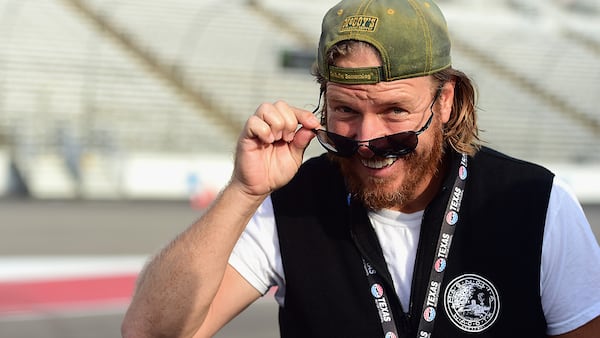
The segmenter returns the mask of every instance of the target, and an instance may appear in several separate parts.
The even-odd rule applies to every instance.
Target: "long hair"
[[[444,141],[455,150],[462,153],[473,155],[478,151],[481,146],[481,141],[479,137],[479,129],[477,123],[476,107],[477,101],[477,90],[470,78],[463,72],[450,67],[431,75],[440,85],[454,79],[455,82],[454,97],[450,117],[444,128]]]
[[[434,91],[446,82],[454,80],[455,82],[454,97],[449,120],[445,125],[443,138],[445,143],[458,152],[474,155],[481,148],[481,141],[479,137],[479,129],[477,124],[476,107],[478,94],[475,85],[467,75],[461,71],[450,67],[430,75],[435,79],[436,87],[431,89]],[[334,64],[338,57],[349,54],[354,50],[367,47],[372,49],[378,53],[374,47],[365,42],[353,40],[347,40],[334,45],[328,52],[327,56],[329,64]],[[325,96],[327,79],[320,74],[317,64],[313,65],[312,73],[320,85],[320,94],[325,101],[322,107],[321,116],[321,124],[326,125],[326,94]]]

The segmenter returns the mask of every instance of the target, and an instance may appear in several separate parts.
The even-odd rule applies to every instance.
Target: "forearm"
[[[148,264],[140,278],[132,302],[123,322],[122,333],[124,337],[192,337],[206,319],[214,299],[222,282],[228,259],[234,246],[246,225],[259,206],[269,193],[286,184],[292,179],[301,164],[304,151],[314,136],[312,129],[319,127],[319,122],[311,112],[291,107],[281,100],[273,104],[262,104],[248,120],[240,136],[236,150],[236,158],[231,182],[199,221],[189,227]],[[255,294],[252,289],[248,297],[234,301],[219,313],[230,313],[245,305]],[[211,311],[210,324],[219,322],[219,318],[213,319]],[[241,285],[230,285],[229,288],[237,288]]]
[[[181,234],[166,247],[149,263],[140,276],[134,297],[125,317],[122,328],[124,337],[191,337],[202,323],[221,282],[231,252],[245,226],[265,197],[250,196],[244,193],[233,184],[226,187],[206,213],[194,224]]]

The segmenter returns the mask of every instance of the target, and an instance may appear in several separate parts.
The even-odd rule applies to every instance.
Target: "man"
[[[600,250],[577,201],[548,170],[480,147],[475,116],[475,92],[469,79],[450,65],[450,41],[443,16],[433,2],[410,0],[344,0],[326,14],[319,46],[317,72],[324,100],[321,123],[311,113],[282,103],[262,104],[247,122],[239,139],[232,179],[202,218],[182,233],[148,264],[141,276],[122,328],[124,337],[209,337],[273,286],[278,286],[276,297],[280,304],[280,328],[282,337],[545,337],[600,337]],[[315,134],[329,154],[303,162],[303,152]]]

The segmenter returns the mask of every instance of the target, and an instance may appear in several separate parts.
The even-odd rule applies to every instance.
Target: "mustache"
[[[398,184],[398,176],[392,174],[391,178],[361,177],[355,166],[362,166],[358,157],[344,158],[328,153],[330,160],[337,164],[346,181],[346,188],[353,198],[359,201],[368,209],[377,210],[388,208],[400,207],[410,201],[415,197],[417,189],[423,181],[438,174],[440,165],[446,152],[443,138],[441,134],[434,136],[432,148],[413,152],[397,159],[396,161],[403,161],[402,165],[404,169],[402,180]],[[399,163],[392,164],[397,166]]]

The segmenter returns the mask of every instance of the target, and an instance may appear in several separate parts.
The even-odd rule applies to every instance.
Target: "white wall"
[[[90,191],[82,198],[110,198],[180,200],[190,199],[201,207],[206,206],[229,180],[233,169],[233,160],[232,155],[182,155],[155,153],[136,153],[122,158],[119,171],[115,177],[110,178],[116,189],[113,194],[108,195],[103,191],[107,188],[100,184],[88,184],[82,182],[88,190],[97,187],[98,192]],[[581,164],[548,163],[543,164],[569,185],[582,203],[600,203],[600,164],[585,165]],[[10,185],[10,159],[8,150],[0,148],[0,196],[5,196],[9,193]],[[46,192],[33,197],[40,198],[62,198],[66,196],[62,191],[66,189],[72,191],[72,186],[64,189],[44,190]],[[52,171],[37,167],[33,173],[47,176],[44,172]],[[60,192],[52,196],[52,191]],[[47,162],[46,166],[54,162]]]
[[[130,155],[124,162],[122,180],[123,184],[122,191],[124,197],[134,199],[175,199],[188,198],[202,194],[215,194],[228,182],[233,168],[233,161],[231,156],[208,155],[200,156],[154,154],[148,153]]]

